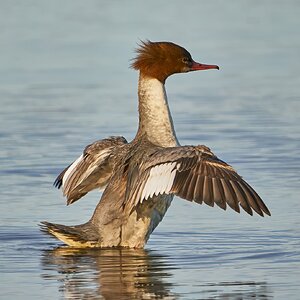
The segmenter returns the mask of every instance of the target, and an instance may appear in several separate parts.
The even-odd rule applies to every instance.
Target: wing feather
[[[225,202],[224,192],[222,186],[220,188],[220,183],[219,178],[212,178],[213,190],[214,200],[217,205],[224,210],[226,210],[226,200]]]
[[[139,174],[128,188],[129,190],[126,201],[134,206],[143,201],[156,195],[163,194],[174,194],[187,200],[196,202],[200,204],[204,203],[213,207],[215,203],[221,208],[225,210],[228,204],[235,212],[240,212],[240,206],[249,214],[253,214],[252,209],[258,214],[262,216],[265,214],[270,215],[270,212],[262,200],[249,184],[245,182],[231,166],[219,159],[205,146],[184,146],[180,147],[161,148],[150,155],[139,169]]]
[[[210,206],[214,206],[214,204],[212,192],[212,187],[211,178],[207,176],[204,177],[203,194],[203,199],[204,203]]]
[[[196,174],[191,173],[192,175],[190,180],[188,192],[187,196],[187,200],[193,201],[194,199],[194,194],[195,186],[197,181],[197,177]]]
[[[252,187],[246,182],[244,182],[245,184],[251,191],[254,196],[259,207],[265,214],[270,215],[270,212],[265,204],[260,197]]]
[[[190,182],[193,175],[191,172],[187,172],[186,170],[187,175],[185,177],[183,174],[181,181],[182,185],[181,192],[184,196],[185,194],[185,199],[192,201],[194,199],[189,197],[190,191]],[[192,189],[193,191],[193,186]]]
[[[232,186],[235,191],[236,194],[238,199],[240,199],[240,205],[249,215],[253,215],[253,212],[250,205],[248,203],[247,196],[241,187],[239,183],[240,182],[232,182]]]
[[[200,204],[202,204],[203,200],[203,196],[202,198],[203,193],[204,177],[202,176],[197,176],[197,179],[196,184],[194,190],[194,201]]]
[[[54,182],[54,186],[58,188],[62,187],[63,191],[63,195],[67,197],[67,203],[68,205],[76,201],[92,190],[97,188],[104,189],[111,177],[113,170],[118,150],[127,143],[126,139],[123,137],[109,137],[109,138],[97,141],[87,146],[79,157],[71,164],[60,173]]]
[[[260,215],[263,216],[263,214],[257,203],[256,199],[251,190],[253,189],[251,188],[250,190],[247,185],[243,185],[240,183],[239,183],[241,188],[242,188],[246,196],[247,201],[253,210]]]

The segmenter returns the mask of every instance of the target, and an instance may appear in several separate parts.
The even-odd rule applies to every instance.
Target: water
[[[0,158],[1,162],[0,237],[0,299],[271,299],[299,299],[300,253],[299,185],[300,165],[300,59],[299,20],[300,6],[298,1],[182,1],[163,2],[154,0],[146,2],[134,1],[129,4],[98,1],[2,1],[0,5],[0,41],[1,45],[0,66]],[[59,242],[40,233],[37,224],[42,220],[77,225],[89,219],[100,197],[96,192],[67,208],[60,192],[51,187],[56,175],[70,162],[79,155],[85,145],[97,139],[112,135],[124,135],[129,139],[134,136],[137,124],[136,104],[136,88],[137,74],[128,68],[135,44],[139,38],[175,41],[190,50],[195,60],[220,65],[221,70],[177,75],[167,80],[167,87],[170,104],[178,136],[182,144],[206,144],[221,158],[233,165],[260,194],[272,212],[272,217],[260,218],[190,203],[176,198],[162,223],[153,234],[145,250],[77,250],[58,248]]]

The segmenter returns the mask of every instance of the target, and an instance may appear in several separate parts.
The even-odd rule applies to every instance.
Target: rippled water
[[[155,1],[148,2],[134,1],[129,4],[94,1],[52,1],[0,2],[1,39],[0,76],[0,174],[1,178],[0,219],[0,299],[281,299],[299,299],[300,257],[299,179],[300,171],[300,59],[299,20],[300,6],[298,1],[182,1]],[[145,250],[81,250],[62,248],[59,242],[40,233],[37,224],[42,220],[71,224],[78,224],[88,220],[99,199],[97,192],[67,208],[60,192],[51,187],[56,175],[81,152],[84,146],[97,139],[112,135],[124,135],[129,139],[134,136],[137,124],[136,101],[137,74],[128,68],[135,44],[139,38],[174,41],[186,47],[198,61],[220,65],[222,70],[179,75],[170,78],[167,83],[169,100],[178,136],[182,144],[206,144],[221,158],[233,165],[260,194],[272,212],[272,217],[261,218],[198,205],[176,198],[163,221],[153,234]]]

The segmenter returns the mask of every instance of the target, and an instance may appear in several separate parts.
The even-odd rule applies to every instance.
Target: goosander
[[[228,164],[220,159],[206,146],[181,146],[177,140],[169,108],[165,87],[165,81],[171,74],[210,69],[220,69],[215,65],[207,65],[195,62],[188,51],[182,47],[170,42],[157,42],[145,41],[140,44],[132,64],[134,69],[139,71],[138,95],[139,125],[136,136],[129,144],[123,136],[111,137],[97,141],[86,147],[81,156],[65,169],[61,173],[54,182],[55,186],[62,189],[68,205],[78,200],[93,189],[105,190],[90,220],[83,225],[68,226],[46,222],[41,222],[41,229],[72,247],[118,247],[143,248],[153,231],[163,218],[175,195],[187,200],[211,206],[217,205],[225,211],[227,206],[240,213],[240,207],[251,215],[255,212],[261,216],[271,214],[260,197],[248,183]]]

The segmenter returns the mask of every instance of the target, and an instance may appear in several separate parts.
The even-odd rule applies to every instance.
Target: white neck
[[[163,83],[154,78],[140,76],[139,81],[138,93],[139,99],[139,127],[137,137],[144,135],[146,135],[149,141],[160,146],[167,147],[177,146],[178,142],[175,133],[171,115],[169,110],[166,91]]]

